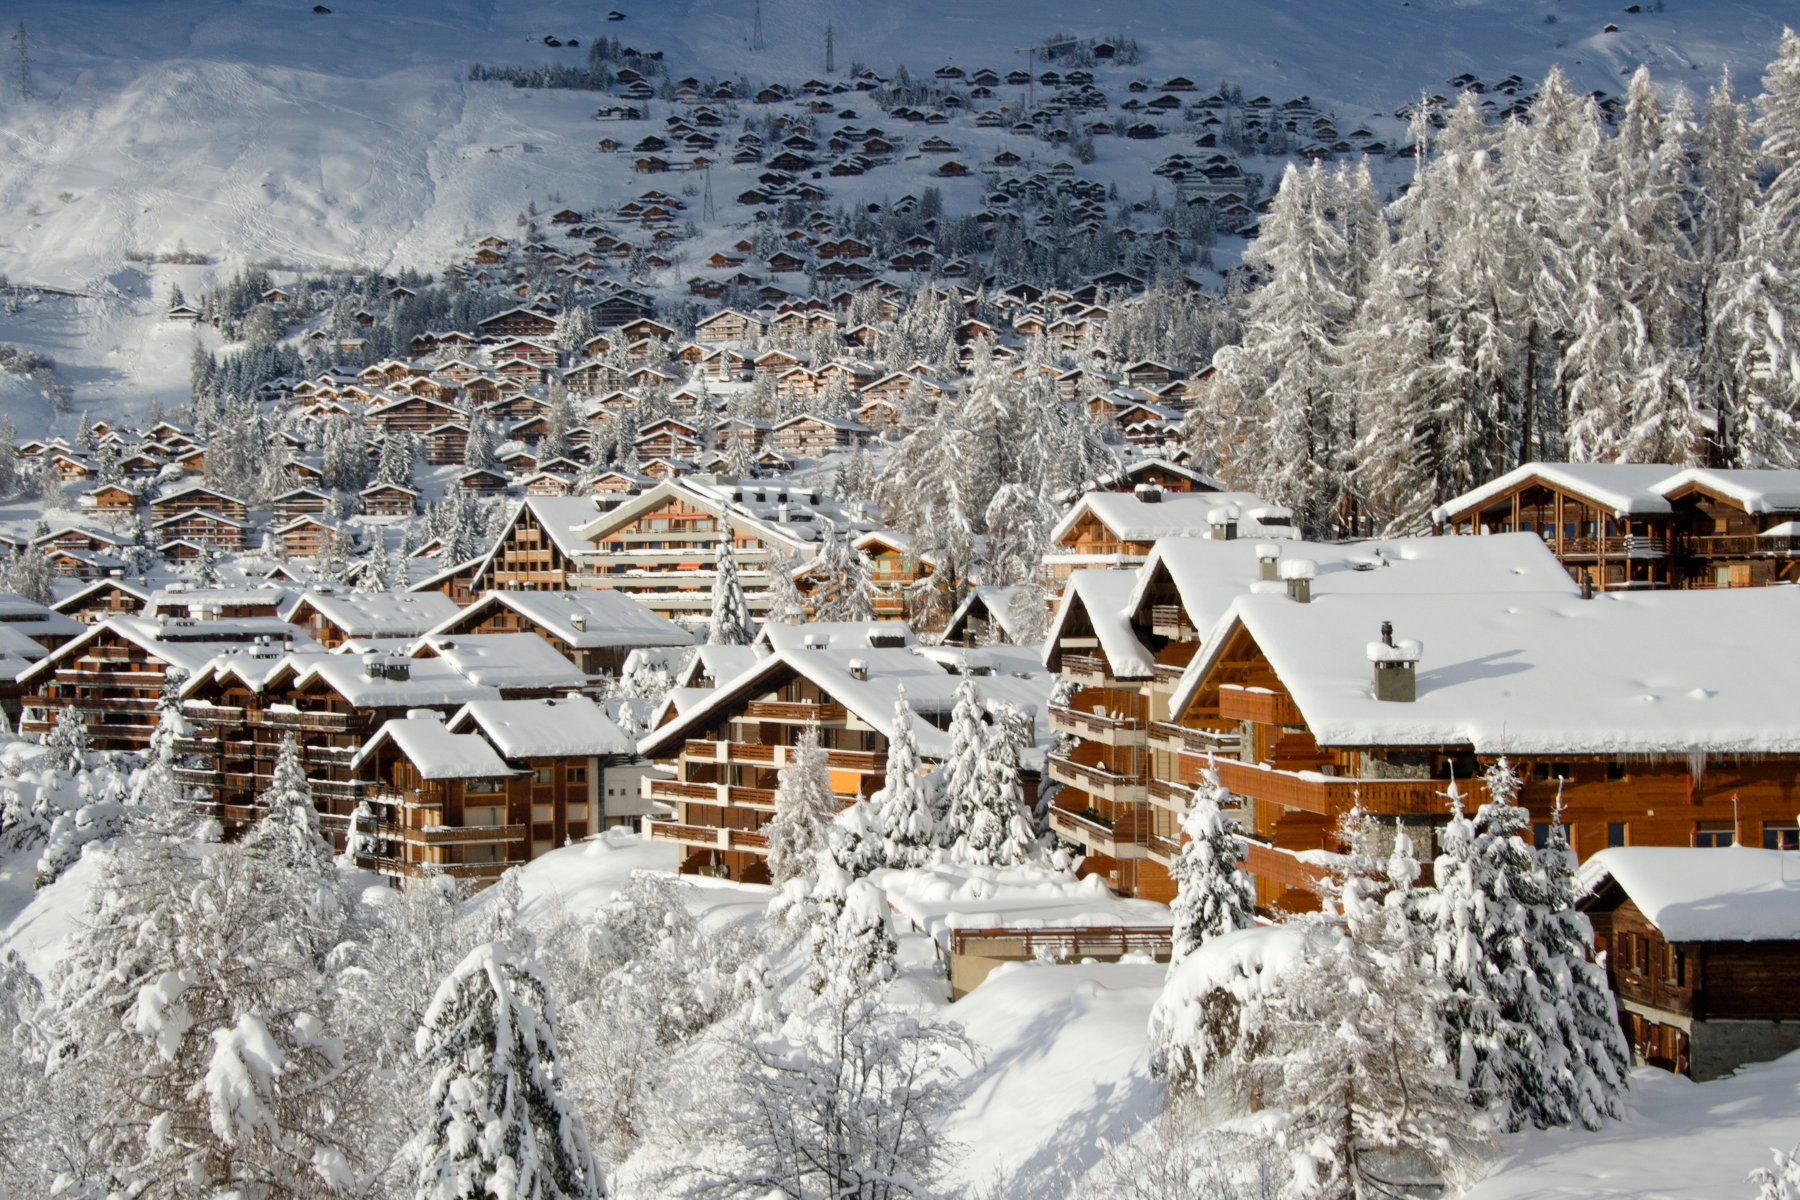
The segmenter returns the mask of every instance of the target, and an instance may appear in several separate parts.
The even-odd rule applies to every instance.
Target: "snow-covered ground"
[[[1728,0],[1697,0],[1629,15],[1609,0],[1272,0],[1256,4],[1159,0],[1118,7],[997,0],[974,9],[945,0],[904,4],[777,0],[762,4],[765,50],[750,51],[750,0],[681,0],[629,9],[618,23],[573,0],[347,0],[322,16],[298,0],[17,0],[5,14],[29,30],[36,101],[0,104],[0,274],[77,295],[31,294],[17,312],[0,313],[0,339],[53,355],[78,411],[137,414],[150,396],[184,400],[194,330],[158,319],[172,284],[190,294],[254,259],[313,269],[354,266],[439,268],[483,232],[507,233],[528,202],[599,206],[644,189],[627,156],[595,153],[598,137],[657,126],[674,106],[654,100],[648,124],[595,123],[599,93],[524,89],[466,80],[470,63],[579,66],[597,34],[664,54],[671,73],[799,82],[824,72],[824,27],[833,25],[839,74],[854,62],[926,76],[946,62],[1007,71],[1027,64],[1021,48],[1056,33],[1135,38],[1144,56],[1138,67],[1100,67],[1101,84],[1184,73],[1206,89],[1225,79],[1279,99],[1303,94],[1341,119],[1392,130],[1395,107],[1467,70],[1491,81],[1515,72],[1532,81],[1560,62],[1581,88],[1620,92],[1624,72],[1647,63],[1662,82],[1705,88],[1727,67],[1750,93],[1785,19],[1780,6]],[[1150,164],[1188,141],[1102,138],[1084,175],[1147,196]],[[855,179],[829,179],[832,202],[916,194],[937,162],[916,156]],[[718,218],[684,249],[692,263],[729,242],[737,185],[757,168],[718,168]],[[0,378],[0,404],[22,433],[67,432],[37,390]],[[1004,147],[1059,158],[1044,144],[974,127],[966,116],[936,129],[976,160]],[[211,265],[130,264],[125,255],[182,248],[209,255]],[[935,182],[952,212],[971,209],[980,186],[976,177]],[[580,39],[582,48],[544,46],[545,35]]]

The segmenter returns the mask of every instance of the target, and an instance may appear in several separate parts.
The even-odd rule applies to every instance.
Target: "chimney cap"
[[[1316,577],[1316,563],[1309,559],[1286,559],[1280,563],[1279,570],[1282,580],[1310,580]]]
[[[1377,663],[1398,663],[1415,664],[1421,659],[1423,650],[1422,642],[1414,639],[1404,639],[1396,643],[1390,644],[1384,641],[1367,642],[1366,651],[1369,661]]]
[[[1209,509],[1207,520],[1211,524],[1221,524],[1238,521],[1240,514],[1239,508],[1235,503]]]
[[[1254,548],[1255,556],[1260,560],[1271,560],[1278,559],[1281,555],[1281,548],[1279,544],[1271,542],[1260,542]]]

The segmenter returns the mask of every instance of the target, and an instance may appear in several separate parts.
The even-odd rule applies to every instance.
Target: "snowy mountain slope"
[[[823,27],[833,23],[840,72],[853,61],[927,74],[945,61],[1008,70],[1027,62],[1015,49],[1056,31],[1137,38],[1142,65],[1108,69],[1113,81],[1185,73],[1207,88],[1223,78],[1278,98],[1304,94],[1348,120],[1366,121],[1467,69],[1491,80],[1514,71],[1532,80],[1560,61],[1583,87],[1619,90],[1623,70],[1648,62],[1661,80],[1708,86],[1726,65],[1750,92],[1779,35],[1781,8],[1735,0],[1695,0],[1667,13],[1623,14],[1622,4],[1597,0],[1276,0],[1255,4],[1164,0],[1109,7],[1060,0],[867,4],[828,0],[764,0],[764,51],[748,50],[753,0],[685,0],[626,8],[626,20],[606,23],[596,5],[508,0],[345,0],[324,16],[298,0],[19,0],[6,10],[31,32],[37,101],[0,103],[0,270],[15,281],[78,290],[83,298],[48,298],[0,319],[0,338],[55,355],[80,411],[137,411],[150,394],[181,400],[194,333],[157,319],[171,283],[189,290],[254,258],[303,266],[438,267],[484,231],[506,232],[529,201],[596,206],[643,189],[627,158],[593,153],[598,136],[646,129],[593,122],[596,93],[534,90],[466,81],[471,62],[580,65],[598,33],[664,53],[672,72],[795,82],[823,71]],[[1147,195],[1149,164],[1175,146],[1104,138],[1086,175]],[[916,191],[935,164],[928,157],[831,184],[832,201]],[[718,171],[718,226],[687,248],[699,258],[726,242],[739,171]],[[963,120],[947,128],[971,156],[1032,147]],[[125,254],[185,247],[212,256],[211,266],[128,265]],[[53,422],[35,397],[0,396],[22,432],[43,433]],[[943,184],[951,211],[973,205],[974,179]],[[547,48],[544,35],[580,38],[583,48]],[[650,104],[657,125],[671,105]]]

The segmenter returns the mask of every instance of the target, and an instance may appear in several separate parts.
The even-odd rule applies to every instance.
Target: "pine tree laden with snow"
[[[317,811],[301,760],[295,734],[290,730],[281,744],[268,788],[257,799],[264,811],[244,839],[245,848],[321,887],[328,887],[335,878],[335,854],[329,841],[322,835]]]
[[[589,1148],[584,1125],[564,1095],[558,1060],[555,1008],[541,970],[500,943],[486,943],[471,951],[439,988],[416,1036],[415,1051],[422,1066],[432,1073],[428,1122],[412,1148],[418,1164],[415,1194],[419,1200],[447,1200],[471,1196],[507,1197],[511,1200],[595,1200],[605,1194],[603,1178]]]
[[[1177,894],[1171,906],[1174,940],[1172,958],[1176,962],[1211,939],[1233,930],[1248,928],[1254,924],[1255,890],[1252,882],[1239,865],[1248,854],[1247,843],[1221,809],[1221,800],[1229,798],[1229,792],[1219,783],[1216,766],[1210,759],[1181,825],[1185,839],[1178,857],[1168,871],[1177,884]]]
[[[772,883],[778,888],[798,877],[814,873],[820,852],[828,849],[828,827],[839,807],[831,790],[825,749],[821,748],[817,726],[809,726],[801,731],[798,742],[788,749],[788,763],[779,774],[774,799],[776,814],[762,830],[767,840],[767,864]]]
[[[992,725],[982,728],[979,738],[968,830],[957,846],[966,861],[980,865],[1013,866],[1023,863],[1036,853],[1035,837],[1023,805],[1020,781],[1020,751],[1032,743],[1031,716],[1008,702],[997,703]]]
[[[722,533],[715,552],[715,574],[712,593],[712,613],[708,633],[708,645],[749,645],[755,637],[748,606],[738,575],[733,537],[727,528]]]
[[[934,778],[923,775],[913,724],[914,718],[902,684],[899,688],[894,711],[894,734],[888,739],[886,784],[872,799],[878,830],[884,841],[884,857],[888,866],[905,869],[923,866],[932,859],[937,809]]]
[[[41,762],[44,767],[71,773],[81,770],[85,765],[90,749],[90,741],[84,724],[73,706],[60,709],[56,724],[44,737],[45,754]]]
[[[984,733],[981,717],[984,707],[979,687],[973,674],[965,671],[956,691],[950,726],[950,753],[939,772],[943,775],[942,796],[944,810],[936,826],[935,834],[939,847],[952,848],[967,837],[974,823],[975,809],[978,804]]]

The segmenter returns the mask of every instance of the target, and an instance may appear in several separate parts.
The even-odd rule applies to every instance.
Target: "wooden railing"
[[[1119,857],[1133,857],[1125,848],[1147,846],[1152,827],[1150,815],[1145,805],[1129,804],[1116,807],[1110,823],[1086,812],[1069,809],[1057,804],[1052,806],[1050,814],[1052,828],[1093,850]]]
[[[1102,684],[1111,679],[1110,668],[1106,659],[1100,656],[1064,654],[1061,659],[1062,672],[1065,677],[1092,683]]]
[[[753,743],[704,740],[689,740],[684,743],[683,754],[691,761],[736,762],[761,765],[784,766],[793,760],[793,747]],[[886,753],[827,749],[826,753],[828,765],[837,769],[876,773],[886,769]]]
[[[1215,730],[1187,727],[1168,722],[1152,722],[1149,727],[1149,741],[1160,748],[1173,752],[1194,754],[1204,756],[1209,753],[1219,756],[1237,756],[1241,740],[1237,730]]]
[[[1051,755],[1048,759],[1051,777],[1065,784],[1113,801],[1140,801],[1144,799],[1145,781],[1137,776],[1114,773],[1102,767],[1077,763],[1063,756]]]
[[[1052,705],[1049,709],[1049,724],[1052,729],[1112,745],[1144,745],[1145,723],[1137,718],[1121,716],[1117,717],[1088,712],[1066,706]]]
[[[1104,926],[1072,928],[981,928],[953,929],[949,931],[951,955],[975,954],[987,957],[1034,958],[1041,951],[1048,951],[1059,959],[1074,959],[1139,951],[1155,955],[1168,953],[1172,948],[1172,928],[1161,926]]]
[[[1265,724],[1280,725],[1304,724],[1304,719],[1289,696],[1264,689],[1253,689],[1226,683],[1220,687],[1220,718],[1227,720],[1246,720]]]
[[[646,821],[645,828],[648,836],[653,840],[666,840],[721,849],[750,850],[763,851],[767,846],[766,834],[753,831]]]
[[[1444,794],[1450,783],[1446,780],[1386,780],[1324,777],[1287,772],[1223,759],[1217,761],[1220,782],[1235,795],[1334,817],[1348,810],[1358,797],[1365,809],[1378,814],[1431,814],[1448,812],[1449,803]],[[1465,810],[1472,811],[1487,799],[1485,788],[1476,780],[1457,780]],[[1200,762],[1184,757],[1181,772],[1182,782],[1198,782]]]
[[[238,725],[244,723],[246,711],[243,707],[213,705],[192,701],[185,701],[182,706],[183,713],[188,719],[211,725]]]
[[[475,863],[423,863],[382,856],[359,855],[356,860],[358,867],[383,874],[408,877],[422,877],[428,874],[440,874],[454,878],[497,879],[512,867],[521,864],[513,862]]]
[[[847,709],[836,703],[820,705],[807,702],[749,702],[746,707],[745,718],[750,719],[795,723],[837,724],[847,720]]]
[[[1556,553],[1567,556],[1614,556],[1656,558],[1667,556],[1670,541],[1663,536],[1628,535],[1609,537],[1583,537],[1547,539],[1547,543]]]
[[[259,710],[248,714],[248,722],[253,726],[318,730],[325,732],[348,732],[353,728],[362,728],[363,720],[359,714],[318,711]]]
[[[438,826],[419,828],[382,822],[374,825],[373,830],[378,837],[419,845],[482,844],[520,842],[525,840],[528,827],[524,824],[493,826]]]
[[[1789,555],[1800,553],[1800,537],[1784,536],[1769,537],[1734,535],[1680,535],[1673,541],[1677,554],[1690,557],[1751,556],[1760,554]]]
[[[161,688],[165,677],[159,672],[100,671],[60,668],[55,671],[56,682],[74,684],[105,684],[123,687],[154,689]],[[149,703],[156,703],[155,698],[149,698]]]
[[[1193,637],[1196,633],[1179,603],[1172,605],[1153,605],[1150,610],[1152,630],[1156,635],[1177,639]]]

